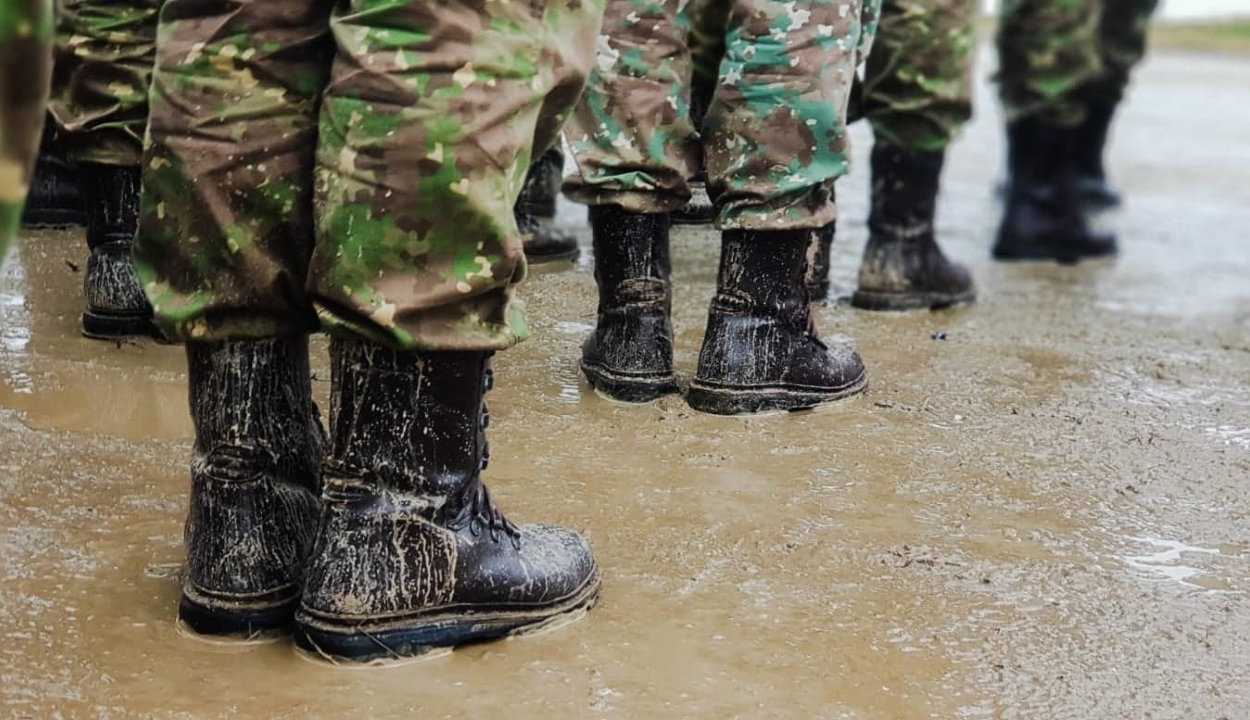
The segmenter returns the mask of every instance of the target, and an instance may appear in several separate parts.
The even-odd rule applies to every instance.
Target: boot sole
[[[482,610],[441,608],[434,612],[420,613],[401,620],[389,620],[383,623],[333,621],[316,617],[304,609],[298,610],[294,637],[296,646],[313,657],[335,664],[341,661],[356,663],[381,663],[416,658],[440,648],[451,648],[470,643],[535,633],[576,618],[594,606],[601,588],[601,580],[597,567],[593,575],[578,593],[563,602],[545,608],[509,607]]]
[[[34,210],[28,209],[21,219],[21,227],[29,229],[66,229],[76,227],[86,227],[86,217],[82,212],[69,210]]]
[[[86,311],[81,317],[81,328],[83,336],[93,339],[110,340],[128,337],[148,337],[163,341],[163,336],[158,330],[150,317],[130,315],[111,315]]]
[[[536,253],[526,252],[526,257],[529,262],[536,265],[565,261],[576,261],[580,256],[580,248],[576,246],[569,250],[546,253]]]
[[[590,385],[599,393],[611,400],[633,404],[642,404],[655,401],[667,395],[678,394],[680,390],[674,374],[651,376],[635,376],[618,374],[599,366],[590,365],[583,362],[580,367]]]
[[[733,388],[706,384],[697,380],[692,381],[686,396],[687,404],[696,411],[718,415],[752,414],[783,411],[799,411],[813,408],[819,405],[843,399],[863,392],[867,386],[867,373],[863,373],[843,387],[828,391],[820,391],[784,385],[743,388]]]
[[[262,600],[240,601],[236,599],[215,597],[211,594],[198,589],[184,588],[179,605],[178,618],[182,625],[195,634],[212,638],[237,640],[242,642],[264,640],[289,635],[293,627],[295,614],[299,606],[300,596],[298,590],[287,591],[282,599],[268,601]],[[213,604],[198,601],[194,596],[201,596]]]
[[[714,222],[714,217],[710,217],[689,216],[679,215],[675,212],[670,214],[670,220],[673,225],[690,226],[712,225]]]
[[[864,310],[878,311],[937,310],[975,302],[976,294],[974,290],[954,294],[925,292],[913,293],[893,293],[857,290],[851,297],[851,306]]]
[[[1087,259],[1100,259],[1112,257],[1117,254],[1117,250],[1113,249],[1102,253],[1082,253],[1056,250],[1048,251],[1039,249],[1023,250],[1014,250],[995,247],[991,253],[994,260],[1011,262],[1020,261],[1046,261],[1057,262],[1061,264],[1075,264]]]

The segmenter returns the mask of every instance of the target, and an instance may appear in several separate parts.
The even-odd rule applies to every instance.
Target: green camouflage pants
[[[61,131],[58,136],[69,159],[80,162],[134,166],[141,164],[142,142],[148,111],[147,97],[153,62],[158,0],[59,0],[53,95],[50,109]]]
[[[1095,102],[1116,104],[1121,100],[1128,85],[1131,71],[1145,55],[1150,18],[1158,6],[1158,0],[1103,0],[1099,30],[1100,52],[1102,70],[1098,76],[1083,86],[1081,93],[1087,102]]]
[[[491,350],[512,346],[528,334],[512,288],[525,276],[524,252],[512,211],[532,154],[552,144],[586,80],[601,12],[596,0],[467,3],[433,0],[167,0],[161,12],[140,228],[133,255],[162,331],[178,341],[261,338],[326,329],[365,337],[408,350]]]
[[[972,115],[973,68],[976,40],[974,23],[979,6],[978,0],[884,0],[877,35],[867,61],[862,85],[855,97],[858,112],[870,120],[876,141],[914,151],[942,151],[957,135]]]
[[[718,208],[717,226],[723,229],[777,230],[820,226],[833,219],[832,182],[848,170],[847,108],[853,76],[876,31],[879,0],[715,0],[729,4],[717,85],[700,136],[689,120],[691,8],[685,0],[609,0],[595,68],[567,132],[579,172],[565,181],[565,192],[572,199],[591,205],[616,204],[635,212],[669,212],[681,206],[689,196],[687,182],[703,161]],[[704,18],[717,16],[713,9],[699,8]]]
[[[1092,101],[1115,102],[1122,96],[1131,69],[1143,56],[1148,19],[1158,0],[1003,0],[998,37],[1000,64],[1000,93],[1009,121],[1033,115],[1052,125],[1073,126],[1082,122],[1087,104]]]
[[[43,120],[51,70],[51,47],[53,22],[51,0],[1,0],[0,5],[0,263],[2,263],[20,222],[21,212],[44,124]]]

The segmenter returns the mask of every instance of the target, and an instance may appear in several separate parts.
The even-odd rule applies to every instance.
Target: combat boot
[[[190,408],[195,430],[191,494],[184,534],[187,562],[178,618],[197,633],[247,639],[290,631],[302,588],[302,569],[316,531],[319,509],[318,490],[324,433],[311,394],[307,337],[254,341],[230,341],[187,344]]]
[[[559,527],[511,524],[495,506],[480,476],[490,458],[485,435],[489,417],[483,396],[493,382],[487,353],[463,352],[423,353],[398,351],[366,341],[334,339],[331,344],[331,453],[325,467],[322,517],[297,618],[296,643],[327,660],[374,661],[415,656],[434,648],[511,635],[578,614],[593,605],[600,587],[599,572],[588,545],[577,533]]]
[[[836,234],[836,220],[811,231],[811,237],[808,250],[805,282],[811,301],[826,301],[830,290],[831,253]]]
[[[1013,122],[1008,128],[1009,144],[1010,183],[1005,211],[992,256],[1000,260],[1056,260],[1063,263],[1075,263],[1082,259],[1112,255],[1117,249],[1114,236],[1093,231],[1087,223],[1077,200],[1072,149],[1074,134],[1071,129],[1049,126],[1031,118]]]
[[[634,214],[614,205],[591,207],[595,274],[599,295],[596,327],[583,346],[581,368],[591,385],[606,396],[624,402],[640,403],[678,392],[672,357],[673,353],[669,240],[669,217],[665,214]]]
[[[514,215],[523,239],[524,250],[528,260],[534,264],[562,260],[575,260],[580,253],[576,237],[556,227],[555,222],[558,195],[563,174],[564,156],[558,148],[552,148],[542,155],[529,168],[522,191],[514,207]]]
[[[688,182],[688,187],[692,195],[685,205],[671,213],[671,220],[674,224],[689,225],[704,225],[711,224],[715,217],[715,208],[708,191],[707,174],[705,169],[701,169]],[[696,80],[692,89],[690,101],[690,120],[695,130],[701,132],[707,109],[713,94],[714,87],[705,88]]]
[[[687,182],[692,197],[684,205],[671,213],[671,220],[673,224],[688,225],[710,225],[715,219],[715,208],[708,191],[706,171],[701,171]]]
[[[56,141],[56,126],[49,119],[42,137],[40,151],[35,167],[21,220],[22,226],[30,228],[65,228],[85,225],[86,221],[82,198],[78,188],[73,169],[65,158]]]
[[[135,271],[130,252],[132,240],[137,227],[140,186],[140,171],[138,167],[119,166],[84,163],[80,165],[83,197],[87,215],[87,241],[90,252],[84,284],[86,309],[82,317],[82,332],[87,337],[105,339],[136,335],[155,335],[151,309]]]
[[[810,230],[762,231],[724,231],[717,294],[713,297],[695,379],[691,382],[686,401],[696,410],[717,414],[731,414],[804,409],[859,393],[866,387],[866,373],[859,355],[852,346],[828,347],[817,335],[805,282],[806,259],[812,236]]]
[[[1080,203],[1088,210],[1093,211],[1112,209],[1121,205],[1121,197],[1108,182],[1104,165],[1105,148],[1116,107],[1114,103],[1099,102],[1088,105],[1085,121],[1075,129],[1074,153],[1076,174],[1076,189]]]
[[[974,301],[975,293],[971,277],[966,268],[947,259],[935,240],[934,222],[940,175],[944,160],[944,152],[910,151],[876,143],[871,156],[873,181],[871,190],[870,235],[859,270],[858,287],[851,300],[853,306],[868,310],[892,310],[935,309]]]

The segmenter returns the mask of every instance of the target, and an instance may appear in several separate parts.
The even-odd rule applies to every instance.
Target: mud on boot
[[[83,202],[76,180],[74,170],[66,159],[57,141],[57,126],[49,117],[42,137],[39,156],[32,177],[29,191],[21,219],[21,226],[31,228],[64,228],[81,226],[86,224]]]
[[[1011,123],[1008,128],[1010,183],[1004,215],[992,253],[997,260],[1053,260],[1063,263],[1076,263],[1083,259],[1109,256],[1118,252],[1115,236],[1092,231],[1081,210],[1076,191],[1073,153],[1074,129],[1046,125],[1031,117]]]
[[[563,174],[564,157],[559,148],[552,148],[542,155],[530,166],[520,195],[514,207],[514,215],[523,239],[523,245],[527,260],[533,263],[552,262],[562,260],[576,260],[580,252],[576,237],[572,234],[556,227],[555,222],[558,195]]]
[[[686,397],[691,408],[717,415],[805,409],[864,391],[868,380],[859,354],[850,346],[830,348],[818,338],[804,281],[811,233],[808,229],[780,231],[724,231],[717,292],[711,303],[707,328],[696,373]]]
[[[673,368],[673,340],[670,316],[671,299],[668,215],[632,213],[614,205],[592,206],[590,213],[593,236],[595,274],[599,295],[596,326],[583,346],[581,369],[594,389],[613,399],[633,403],[648,402],[679,391]]]
[[[331,345],[331,457],[326,466],[322,521],[308,568],[296,635],[297,646],[327,660],[362,662],[393,660],[419,655],[431,649],[520,633],[582,612],[594,603],[600,587],[599,572],[586,541],[573,531],[551,526],[511,524],[495,506],[480,476],[490,458],[485,433],[489,417],[484,399],[492,378],[486,353],[461,352],[423,353],[397,351],[366,341],[334,339]]]
[[[871,159],[873,178],[869,223],[870,235],[860,266],[857,289],[850,300],[853,306],[868,310],[895,310],[936,309],[975,301],[975,291],[972,279],[966,268],[948,260],[936,242],[934,224],[940,176],[945,153],[912,151],[877,143],[873,149]]]
[[[81,164],[82,189],[87,216],[87,240],[90,251],[84,282],[85,311],[82,317],[82,331],[85,336],[100,339],[110,339],[129,336],[159,336],[152,322],[152,311],[136,274],[130,252],[132,240],[137,227],[140,184],[139,167]]]
[[[319,512],[318,487],[324,434],[311,395],[307,337],[287,340],[237,341],[187,344],[190,405],[196,436],[191,472],[192,488],[184,536],[187,558],[179,615],[181,622],[199,634],[247,639],[290,632],[302,587],[303,564],[312,545]]]

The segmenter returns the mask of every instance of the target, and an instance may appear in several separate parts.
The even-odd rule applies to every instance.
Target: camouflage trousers
[[[595,0],[466,3],[432,0],[167,0],[161,12],[140,225],[133,256],[162,331],[178,341],[261,338],[327,329],[411,350],[494,350],[513,345],[529,334],[512,290],[526,272],[521,240],[512,211],[532,155],[553,143],[586,80],[601,12]]]
[[[862,83],[853,99],[852,117],[866,116],[872,126],[876,142],[916,151],[942,151],[954,140],[972,115],[973,67],[976,46],[975,21],[979,7],[979,0],[884,0],[877,34],[872,51],[867,60]]]
[[[718,204],[717,226],[723,229],[775,230],[821,226],[833,219],[832,183],[848,170],[847,108],[854,75],[875,34],[880,0],[695,0],[728,3],[727,8],[691,7],[686,0],[609,0],[593,73],[568,129],[568,138],[579,170],[563,186],[569,198],[591,205],[616,204],[637,213],[669,212],[681,206],[690,195],[687,181],[702,165],[706,167],[710,192]],[[707,18],[726,17],[717,83],[700,135],[689,119],[692,59],[689,41],[693,10],[702,14],[701,27],[711,26]]]
[[[138,166],[142,156],[142,141],[148,113],[147,98],[153,63],[157,13],[161,0],[59,0],[53,92],[50,110],[59,128],[58,139],[68,158],[74,161],[114,165]]]
[[[51,0],[3,0],[0,4],[0,264],[4,260],[18,226],[44,124],[44,116],[51,71],[51,51],[53,20]]]
[[[1035,115],[1051,125],[1072,126],[1080,123],[1090,102],[1118,103],[1127,85],[1130,71],[1144,55],[1148,21],[1158,4],[1156,0],[1003,0],[998,34],[1000,95],[1009,121]]]

